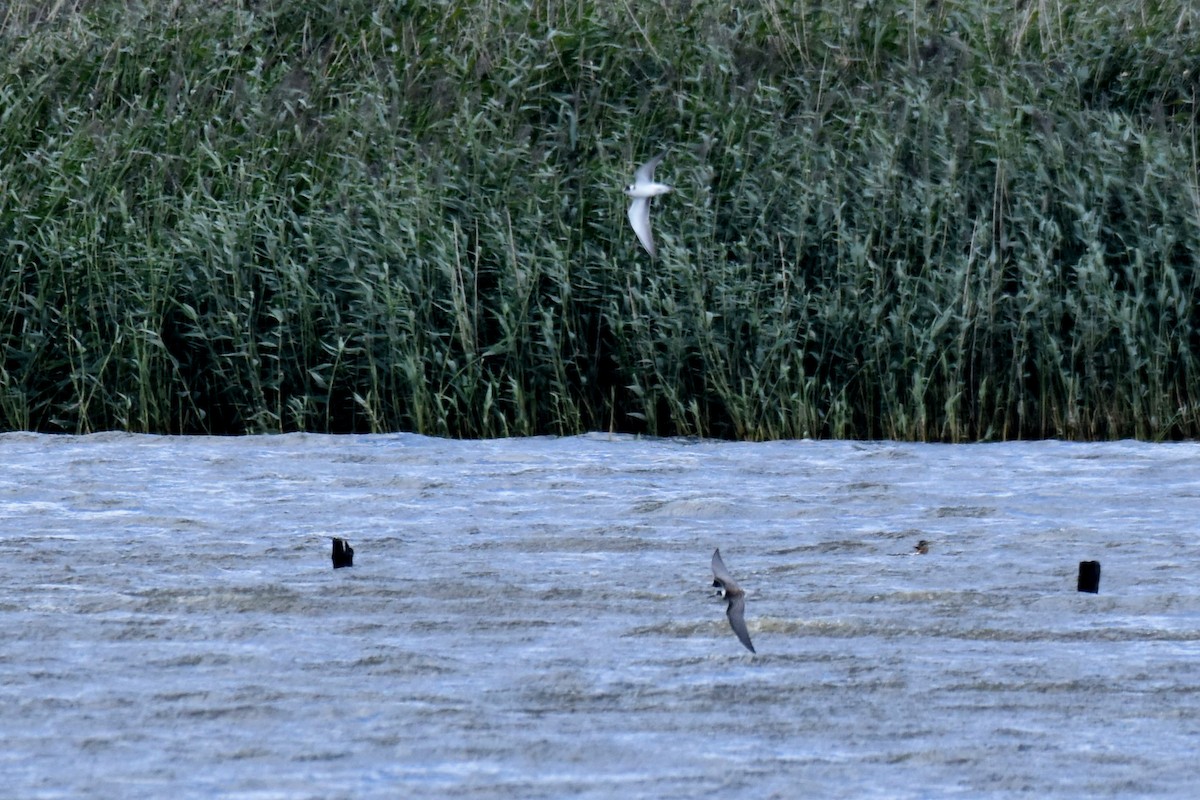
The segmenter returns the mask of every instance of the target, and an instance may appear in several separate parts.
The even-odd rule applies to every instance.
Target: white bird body
[[[667,193],[673,190],[672,186],[659,182],[653,181],[645,183],[637,183],[627,186],[624,191],[627,195],[636,199],[649,198]]]
[[[639,240],[650,255],[654,258],[655,248],[649,218],[650,198],[671,192],[674,188],[669,185],[655,181],[653,177],[654,170],[666,155],[666,150],[638,168],[635,173],[635,182],[625,187],[624,193],[633,199],[627,212],[632,227]]]

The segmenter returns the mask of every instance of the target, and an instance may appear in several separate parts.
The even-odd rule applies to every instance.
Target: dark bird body
[[[745,593],[732,578],[724,564],[718,549],[714,551],[712,559],[712,569],[714,577],[713,586],[722,589],[722,595],[727,602],[727,615],[730,625],[740,641],[751,653],[756,653],[748,632],[744,618],[745,602]]]
[[[348,541],[342,538],[334,537],[332,547],[332,560],[334,569],[353,566],[353,557],[354,551]]]

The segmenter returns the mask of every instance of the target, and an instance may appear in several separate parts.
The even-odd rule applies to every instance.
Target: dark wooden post
[[[353,557],[354,551],[346,539],[334,537],[332,547],[332,560],[334,569],[353,566]]]
[[[1100,562],[1096,561],[1081,561],[1079,567],[1079,573],[1077,587],[1078,592],[1098,593],[1101,570]]]

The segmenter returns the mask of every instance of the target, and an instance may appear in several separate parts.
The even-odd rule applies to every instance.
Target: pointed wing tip
[[[669,150],[664,150],[647,161],[635,170],[635,177],[648,181],[652,181],[655,168],[660,164],[667,154]]]
[[[627,213],[631,225],[639,241],[652,258],[655,254],[653,238],[649,220],[649,200],[645,198],[633,198]]]
[[[731,618],[731,625],[740,642],[751,652],[757,654],[753,645],[743,619],[740,624],[734,624]]]
[[[726,610],[728,620],[732,629],[742,644],[752,652],[756,653],[749,634],[744,618],[745,604],[745,596],[739,595],[731,600]]]
[[[743,624],[740,628],[735,628],[735,632],[743,645],[751,652],[756,654],[756,650],[753,645],[747,630]]]

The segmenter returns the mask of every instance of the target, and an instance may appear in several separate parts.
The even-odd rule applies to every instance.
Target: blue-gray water
[[[388,798],[404,796],[692,798],[715,792],[739,797],[1200,797],[1200,536],[1200,445],[1032,443],[961,446],[800,442],[757,444],[648,440],[603,435],[463,443],[414,436],[191,438],[114,435],[67,437],[0,435],[0,774],[4,797]],[[711,589],[710,553],[716,546],[748,594],[747,618],[758,656],[738,644]],[[331,570],[329,536],[346,535],[356,549],[354,569]],[[1102,561],[1100,594],[1076,593],[1078,562]],[[920,538],[933,542],[926,556],[904,556]]]

